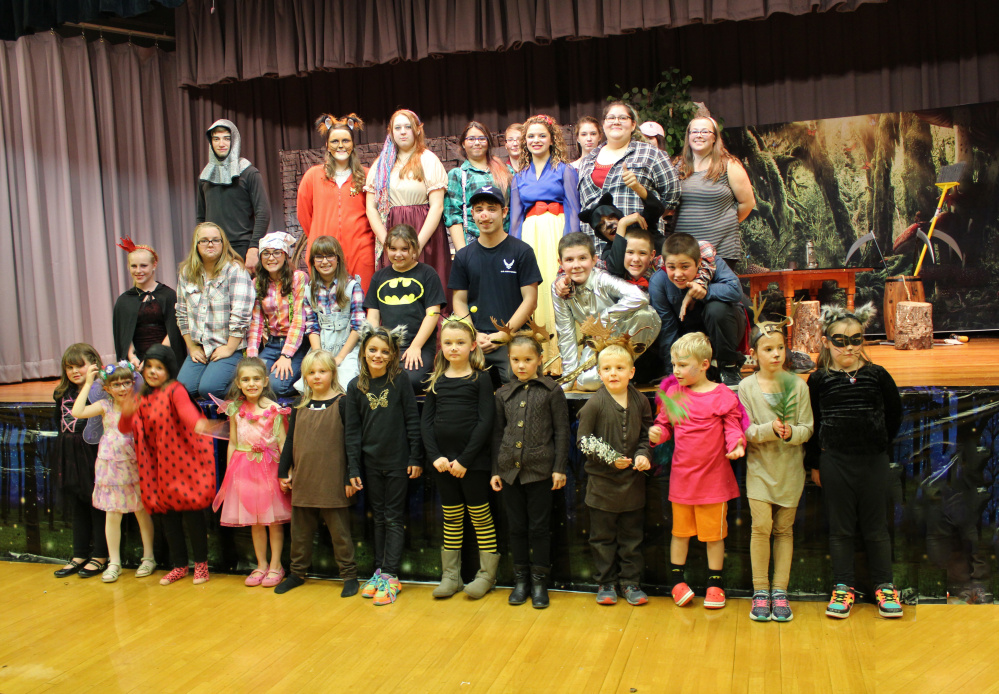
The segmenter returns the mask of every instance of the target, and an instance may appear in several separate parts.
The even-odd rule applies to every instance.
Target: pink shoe
[[[203,584],[208,582],[210,578],[207,561],[200,563],[195,563],[193,584],[198,585]]]
[[[160,585],[169,585],[187,576],[188,572],[188,567],[184,566],[185,567],[177,567],[173,569],[162,578],[160,580]]]
[[[671,592],[673,598],[677,606],[681,607],[688,604],[694,596],[694,593],[686,583],[682,582],[674,587]]]
[[[245,579],[244,584],[249,587],[255,587],[260,586],[264,578],[267,574],[267,572],[261,569],[256,569],[251,572],[251,574]]]
[[[267,571],[266,577],[262,580],[261,585],[264,587],[275,587],[281,582],[285,575],[285,570],[282,568],[276,571],[272,570]]]
[[[704,601],[704,607],[708,609],[720,609],[726,606],[726,597],[723,589],[716,587],[709,587],[707,589]]]

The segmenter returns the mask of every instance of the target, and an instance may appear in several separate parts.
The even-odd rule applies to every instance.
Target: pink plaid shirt
[[[264,297],[258,297],[254,305],[247,340],[247,356],[254,357],[258,356],[261,340],[267,338],[285,336],[285,344],[281,354],[289,358],[295,354],[301,345],[305,334],[306,320],[305,301],[308,283],[307,273],[295,270],[293,278],[292,296],[284,296],[279,294],[279,283],[270,280]]]

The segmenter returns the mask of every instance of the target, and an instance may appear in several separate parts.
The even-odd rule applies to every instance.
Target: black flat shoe
[[[69,566],[61,568],[53,572],[56,578],[63,578],[75,574],[80,571],[82,567],[90,561],[89,559],[85,559],[80,562],[75,562],[71,560],[68,562]]]
[[[91,559],[77,572],[80,578],[90,578],[102,574],[107,568],[109,564],[109,560],[102,561]],[[85,567],[88,565],[95,565],[97,568],[91,570]]]

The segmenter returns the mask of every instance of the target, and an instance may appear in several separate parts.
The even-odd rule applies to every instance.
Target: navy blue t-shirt
[[[468,290],[467,302],[470,307],[474,306],[478,309],[472,316],[472,321],[478,331],[490,333],[496,330],[489,318],[493,317],[502,322],[509,321],[522,302],[521,288],[542,281],[534,250],[522,240],[509,236],[496,246],[491,248],[484,247],[476,240],[458,251],[454,259],[448,285],[450,290]]]

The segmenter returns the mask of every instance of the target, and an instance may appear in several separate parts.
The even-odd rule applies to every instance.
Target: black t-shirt
[[[441,281],[435,270],[422,262],[418,262],[412,269],[399,273],[389,266],[376,271],[373,276],[363,303],[364,309],[374,309],[380,311],[380,324],[391,330],[399,325],[405,325],[408,331],[402,349],[406,348],[418,332],[428,307],[446,305],[446,299]],[[427,343],[432,344],[433,332]]]
[[[496,246],[488,249],[475,241],[459,250],[454,259],[448,285],[450,290],[468,290],[468,305],[477,307],[477,311],[472,314],[472,321],[478,331],[490,333],[496,330],[491,321],[491,316],[502,322],[509,321],[522,302],[521,287],[541,282],[542,278],[534,251],[528,244],[513,236],[509,236]]]

